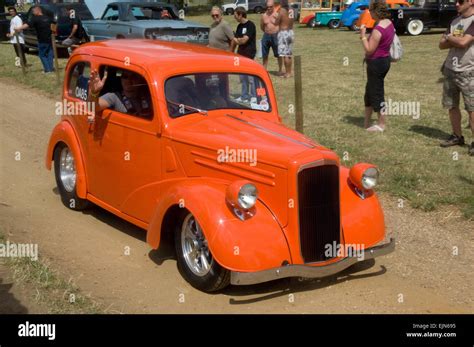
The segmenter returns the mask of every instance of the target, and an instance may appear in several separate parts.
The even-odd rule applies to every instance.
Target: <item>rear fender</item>
[[[71,150],[74,156],[77,176],[76,179],[76,193],[78,197],[85,199],[87,194],[87,185],[86,172],[82,155],[82,151],[78,140],[74,130],[70,123],[66,121],[61,121],[52,131],[47,149],[45,161],[45,165],[48,170],[52,170],[52,163],[54,159],[54,152],[57,145],[64,142]]]

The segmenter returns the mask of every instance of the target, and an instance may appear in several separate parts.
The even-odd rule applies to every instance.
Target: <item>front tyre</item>
[[[208,244],[202,229],[192,213],[186,210],[183,210],[176,227],[175,234],[175,245],[177,257],[178,268],[183,278],[195,288],[205,292],[213,292],[224,288],[230,284],[230,271],[220,266],[213,257],[208,247]]]
[[[91,204],[86,200],[78,197],[76,191],[76,183],[77,175],[74,156],[72,152],[66,144],[59,144],[54,151],[54,162],[55,176],[58,190],[64,205],[70,209],[75,210],[83,210]]]

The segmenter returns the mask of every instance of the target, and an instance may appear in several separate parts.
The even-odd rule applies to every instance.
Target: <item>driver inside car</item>
[[[116,92],[109,92],[99,97],[100,94],[106,83],[108,72],[106,68],[101,79],[97,70],[91,71],[90,82],[90,101],[96,102],[96,113],[108,108],[119,112],[146,118],[151,118],[152,114],[152,108],[150,96],[146,81],[138,74],[134,72],[126,70],[121,70],[117,71],[117,76],[121,71],[120,83],[121,81],[121,90]]]

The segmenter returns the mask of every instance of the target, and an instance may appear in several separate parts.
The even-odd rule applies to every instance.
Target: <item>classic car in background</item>
[[[335,29],[339,27],[342,15],[342,12],[338,11],[333,11],[331,12],[323,12],[315,13],[314,27],[321,26],[326,26],[330,28],[331,29]]]
[[[87,36],[90,41],[95,41],[107,39],[124,38],[144,38],[193,43],[208,45],[209,27],[181,19],[177,10],[173,5],[165,3],[145,2],[114,2],[107,5],[102,16],[99,20],[87,20],[82,23]]]
[[[372,17],[369,10],[367,8],[360,16],[360,17],[357,22],[357,28],[361,28],[361,25],[365,25],[367,29],[372,29],[375,25],[375,21]],[[405,9],[411,6],[410,5],[406,0],[386,0],[386,2],[389,8],[394,9]]]
[[[227,4],[225,4],[221,6],[223,13],[228,15],[232,15],[237,7],[243,7],[247,10],[245,11],[256,13],[263,13],[266,7],[266,0],[236,0],[235,2]]]
[[[299,24],[305,24],[309,27],[316,27],[316,13],[325,12],[329,12],[342,11],[345,7],[345,3],[341,1],[325,0],[312,0],[314,1],[301,0],[301,6],[299,20]]]
[[[392,17],[393,22],[398,34],[402,34],[406,32],[411,35],[414,36],[420,35],[422,32],[431,28],[446,28],[449,24],[457,15],[457,11],[454,0],[415,0],[414,5],[408,8],[391,9]]]
[[[92,70],[108,77],[100,94],[120,93],[133,82],[138,89],[139,107],[125,108],[121,111],[106,109],[90,117],[89,113],[77,111],[63,115],[50,137],[45,164],[48,169],[54,168],[58,191],[65,206],[74,210],[85,209],[91,202],[146,230],[148,242],[154,250],[169,241],[174,244],[179,270],[186,281],[199,290],[212,292],[231,284],[240,285],[251,284],[289,277],[319,278],[333,275],[360,261],[386,254],[394,250],[394,239],[386,242],[384,215],[375,190],[379,172],[373,164],[360,163],[346,169],[334,152],[283,124],[278,112],[277,101],[269,74],[262,65],[253,60],[240,57],[239,64],[235,64],[235,54],[191,44],[148,40],[109,40],[84,44],[74,51],[67,65],[62,99],[79,106],[89,99],[88,87]],[[242,81],[248,81],[254,92],[250,100],[243,98]],[[125,57],[129,58],[129,66],[123,64]]]
[[[48,16],[57,24],[56,28],[56,42],[59,44],[70,35],[72,28],[70,21],[70,15],[67,9],[69,7],[73,9],[76,15],[81,21],[93,19],[93,17],[87,6],[82,3],[51,3],[47,4],[42,4],[41,6],[44,15]],[[36,31],[32,26],[24,31],[26,49],[37,49],[37,44],[38,44]],[[31,20],[33,16],[32,8],[31,7],[27,13],[21,15],[24,22]]]
[[[4,12],[5,10],[5,3],[4,1],[0,1],[0,41],[6,41],[10,39],[7,37],[7,33],[9,33],[10,21],[11,20],[7,19],[8,13]]]
[[[345,26],[351,30],[359,30],[357,22],[362,13],[368,8],[369,4],[369,0],[364,0],[366,1],[361,1],[353,2],[345,9],[341,17],[341,26]]]

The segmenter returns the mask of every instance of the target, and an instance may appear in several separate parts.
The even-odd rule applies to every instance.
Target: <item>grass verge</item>
[[[83,295],[77,287],[72,283],[72,279],[66,281],[54,270],[50,266],[45,260],[40,257],[36,262],[28,258],[9,258],[4,260],[7,266],[10,267],[15,283],[22,286],[26,286],[30,292],[35,293],[34,299],[40,306],[49,308],[47,313],[56,314],[69,314],[76,313],[89,314],[104,313],[101,305],[92,300],[90,297]],[[0,243],[4,243],[7,241],[4,235],[0,232]]]

